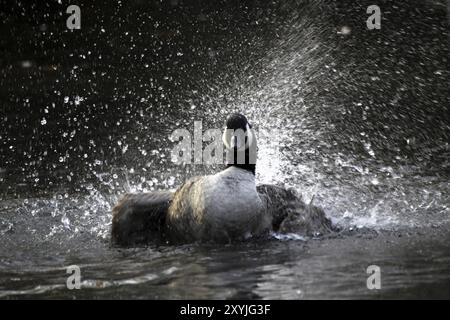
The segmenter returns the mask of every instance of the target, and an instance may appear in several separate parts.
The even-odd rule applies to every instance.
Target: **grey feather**
[[[199,196],[199,189],[201,189],[203,177],[195,177],[190,179],[175,192],[173,200],[168,208],[166,215],[167,215],[166,225],[167,231],[171,241],[176,243],[183,242],[193,242],[197,240],[202,232],[201,223],[198,222],[199,216],[198,211],[202,209],[197,207],[194,204]]]
[[[113,214],[111,236],[112,244],[126,246],[140,244],[144,244],[155,241],[165,241],[165,231],[164,233],[166,214],[174,193],[167,191],[154,191],[156,192],[129,194],[125,195],[113,209]]]
[[[309,204],[305,204],[300,195],[293,189],[287,189],[273,185],[260,185],[256,188],[261,197],[266,204],[267,210],[273,217],[273,230],[282,233],[295,233],[310,236],[314,236],[318,234],[324,234],[333,231],[333,227],[331,222],[326,216],[324,211],[320,208],[312,205],[312,199]]]

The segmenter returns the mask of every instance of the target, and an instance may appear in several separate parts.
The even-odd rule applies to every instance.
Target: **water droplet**
[[[170,176],[167,182],[168,186],[173,186],[175,182],[175,177],[171,176],[171,178]]]

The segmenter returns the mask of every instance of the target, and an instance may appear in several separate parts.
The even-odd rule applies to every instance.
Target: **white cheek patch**
[[[254,138],[254,134],[253,129],[250,128],[248,124],[246,126],[247,132],[246,130],[247,134],[247,138],[248,136],[247,142],[245,146],[246,148],[250,148],[251,144],[252,145]]]
[[[231,140],[230,142],[231,137],[229,137],[229,132],[228,134],[229,129],[225,129],[222,136],[222,140],[224,144],[227,149],[230,149],[230,144]]]

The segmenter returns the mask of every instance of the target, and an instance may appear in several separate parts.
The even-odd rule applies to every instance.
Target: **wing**
[[[282,223],[287,217],[291,211],[298,207],[305,206],[300,196],[292,189],[287,189],[274,185],[265,184],[257,186],[257,191],[266,207],[268,212],[272,215],[273,220],[272,221],[273,230],[278,231]]]
[[[164,241],[164,226],[167,212],[174,194],[168,191],[154,191],[156,192],[129,194],[125,195],[113,209],[112,229],[111,233],[112,243],[116,245],[127,246],[138,244],[144,244],[153,241]]]
[[[201,186],[204,177],[196,176],[187,181],[175,192],[167,215],[166,226],[169,240],[173,243],[195,242],[202,233],[198,222],[198,218],[195,213],[195,208],[202,208],[203,206],[201,201],[202,197]]]
[[[326,217],[325,213],[322,209],[311,204],[305,204],[300,196],[294,189],[287,189],[273,185],[258,185],[257,190],[263,202],[267,205],[267,209],[273,218],[273,230],[285,233],[296,233],[311,236],[318,234],[324,234],[334,230],[330,220]]]

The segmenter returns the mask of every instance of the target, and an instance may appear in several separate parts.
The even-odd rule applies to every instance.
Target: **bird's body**
[[[319,229],[321,231],[331,229],[331,224],[322,210],[311,205],[307,206],[294,191],[271,185],[256,186],[255,176],[256,148],[256,138],[246,118],[239,114],[232,114],[227,121],[227,127],[223,137],[224,144],[227,148],[227,168],[213,175],[191,178],[178,188],[175,193],[164,191],[126,195],[113,209],[112,242],[119,245],[129,245],[154,241],[161,241],[174,243],[201,242],[218,242],[225,243],[263,236],[271,231],[286,230],[291,232],[296,229],[309,233]],[[238,136],[233,131],[240,131]]]
[[[193,178],[176,191],[172,202],[168,209],[166,222],[168,230],[173,241],[206,241],[227,242],[262,235],[270,230],[272,221],[271,216],[267,212],[256,189],[255,176],[247,170],[232,166],[214,175]]]

